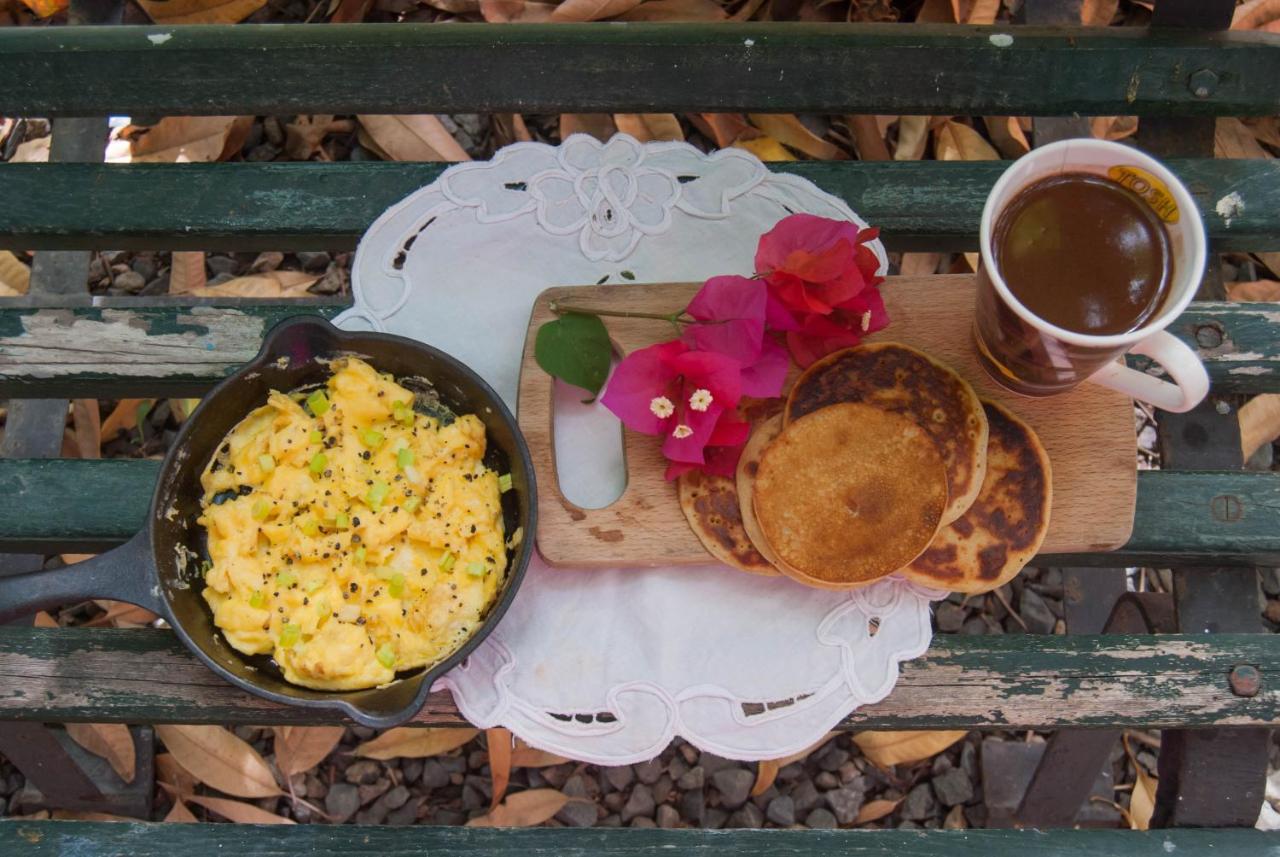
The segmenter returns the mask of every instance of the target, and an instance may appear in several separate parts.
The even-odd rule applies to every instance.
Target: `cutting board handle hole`
[[[589,404],[583,402],[585,395],[583,389],[555,380],[553,393],[552,428],[556,477],[559,489],[565,500],[581,509],[604,509],[621,498],[627,487],[626,461],[622,426],[619,420],[597,400]],[[614,365],[619,360],[615,352]]]

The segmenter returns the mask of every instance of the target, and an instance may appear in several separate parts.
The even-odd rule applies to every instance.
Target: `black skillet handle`
[[[0,623],[11,621],[45,608],[96,598],[125,601],[145,608],[162,615],[168,615],[161,594],[148,530],[144,530],[119,547],[85,561],[63,568],[0,577]]]

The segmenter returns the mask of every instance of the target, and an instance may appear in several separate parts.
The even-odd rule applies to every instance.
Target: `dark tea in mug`
[[[1141,326],[1157,313],[1167,294],[1173,277],[1174,262],[1169,236],[1159,215],[1142,197],[1110,178],[1086,173],[1066,173],[1037,180],[1017,193],[996,221],[993,239],[996,266],[1013,295],[1036,316],[1056,326],[1082,334],[1099,335],[1127,333]]]

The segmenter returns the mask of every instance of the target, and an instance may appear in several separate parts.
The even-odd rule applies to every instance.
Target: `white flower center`
[[[705,412],[713,401],[713,397],[709,390],[702,388],[698,388],[692,393],[689,399],[689,405],[692,410],[699,412]]]
[[[871,321],[872,312],[868,310],[861,315],[861,328],[863,332],[868,332]]]
[[[682,424],[678,424],[671,434],[677,439],[683,439],[693,435],[693,430],[688,425]]]
[[[660,419],[664,419],[670,416],[674,413],[674,406],[670,399],[664,396],[653,397],[650,403],[649,408],[651,412]]]

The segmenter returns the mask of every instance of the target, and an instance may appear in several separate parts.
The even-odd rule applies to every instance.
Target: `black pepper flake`
[[[473,525],[470,525],[470,531],[473,535],[477,530],[477,528],[475,524],[471,524]]]
[[[326,469],[322,475],[326,478],[331,478],[333,474],[332,469]]]
[[[345,592],[342,592],[342,598],[345,600],[349,600],[349,593]]]
[[[371,453],[368,449],[360,453],[361,458],[367,461],[371,459]]]
[[[359,526],[360,524],[360,519],[357,517],[353,517],[352,522],[354,526]],[[352,537],[355,538],[359,538],[357,537]]]
[[[353,534],[351,538],[351,544],[359,544],[362,540],[360,534]],[[358,524],[358,519],[354,519],[357,524]]]
[[[304,595],[303,604],[305,606],[309,605],[309,598],[305,596]]]
[[[350,582],[350,592],[354,594],[358,591],[358,586],[356,582]]]
[[[359,616],[356,620],[356,625],[362,625],[366,624],[366,618],[363,616]]]
[[[283,606],[277,608],[277,609],[279,613],[283,614]]]

